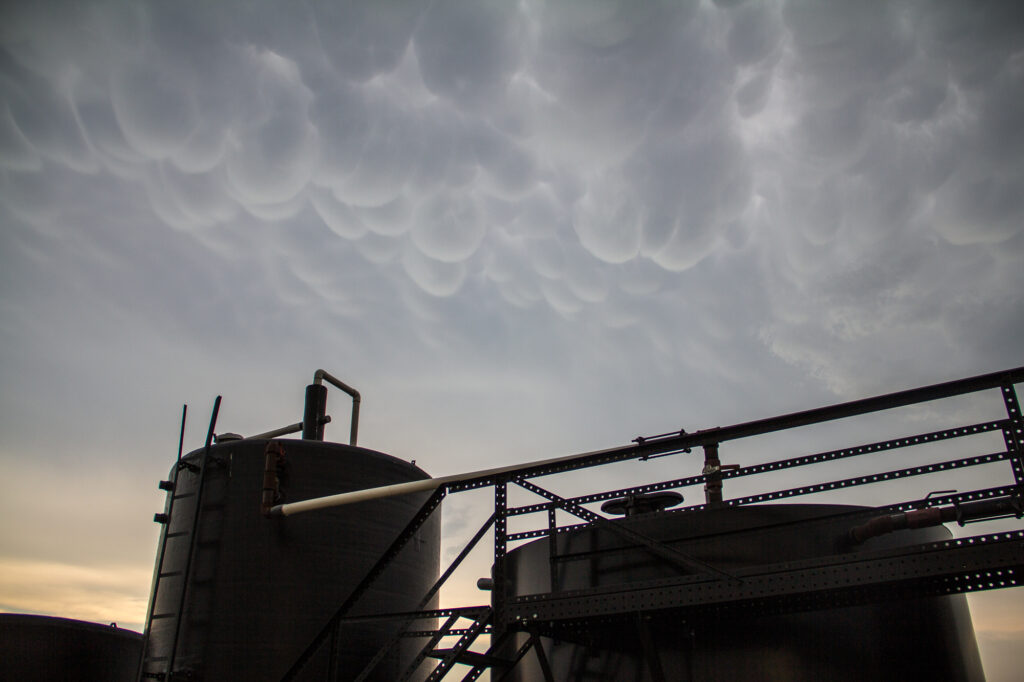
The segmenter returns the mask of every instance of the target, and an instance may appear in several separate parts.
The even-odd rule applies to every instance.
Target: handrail
[[[655,540],[581,506],[623,495],[673,489],[707,482],[712,475],[722,480],[872,454],[982,434],[1002,434],[1006,448],[951,460],[903,462],[904,468],[728,499],[718,504],[696,504],[665,514],[679,514],[719,506],[739,506],[1008,461],[1012,469],[1012,480],[994,488],[938,491],[906,501],[870,507],[851,507],[828,515],[835,520],[850,518],[840,546],[847,549],[879,529],[923,527],[951,519],[966,522],[1024,515],[1024,423],[1014,386],[1024,382],[1024,367],[773,417],[688,433],[684,430],[637,438],[626,446],[338,494],[275,506],[271,515],[281,516],[395,495],[433,491],[429,499],[290,668],[283,681],[291,680],[329,640],[334,661],[342,624],[371,620],[404,621],[364,673],[402,636],[433,637],[449,632],[450,623],[440,630],[408,631],[409,619],[454,615],[453,609],[347,615],[352,606],[398,554],[448,493],[493,486],[495,512],[443,575],[449,577],[469,550],[493,522],[494,558],[491,581],[494,618],[490,634],[497,642],[513,631],[555,637],[576,615],[559,616],[558,605],[581,595],[622,589],[621,584],[572,593],[561,591],[553,577],[550,592],[508,599],[505,564],[509,544],[546,536],[550,538],[592,526],[625,537],[625,545],[607,551],[644,550],[680,566],[684,574],[673,582],[650,583],[642,597],[626,605],[596,600],[580,618],[649,610],[717,608],[719,603],[765,613],[776,607],[751,597],[751,588],[776,600],[793,599],[802,604],[820,595],[848,597],[846,588],[855,586],[865,599],[888,600],[890,583],[917,595],[948,594],[1017,585],[1014,571],[1024,572],[1019,553],[1024,531],[916,545],[894,557],[867,556],[863,562],[872,573],[863,581],[841,572],[810,592],[800,571],[808,567],[786,563],[785,570],[770,574],[768,585],[749,570],[730,574],[696,560],[662,540]],[[632,487],[564,499],[528,479],[611,463],[716,447],[722,442],[1000,388],[1006,417],[724,470]],[[508,533],[507,517],[546,512],[548,523],[542,530]],[[544,502],[509,508],[506,490],[510,482],[543,498]],[[594,551],[558,553],[561,542],[549,540],[550,561],[591,561]],[[556,508],[585,520],[581,525],[558,525]],[[492,641],[491,650],[474,664],[468,680],[490,665],[485,657],[498,650]],[[430,678],[442,679],[452,659],[446,656]],[[931,550],[937,547],[957,552],[954,560]],[[505,664],[511,668],[520,657],[523,648]],[[993,582],[989,568],[1002,577]],[[309,386],[325,395],[324,386]],[[469,627],[458,634],[477,632]]]
[[[272,515],[283,516],[385,497],[427,491],[443,487],[464,489],[484,485],[496,477],[529,478],[631,459],[641,459],[662,454],[668,454],[742,438],[936,400],[1024,382],[1024,366],[1012,369],[783,415],[689,433],[682,431],[635,439],[634,444],[537,461],[532,463],[512,465],[337,494],[275,506],[271,511]]]

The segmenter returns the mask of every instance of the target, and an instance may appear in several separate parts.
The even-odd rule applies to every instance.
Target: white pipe
[[[259,434],[244,438],[243,440],[251,440],[272,439],[280,436],[287,435],[301,431],[304,423],[300,422]]]
[[[544,466],[598,456],[604,453],[621,452],[622,447],[608,449],[538,461],[526,464],[518,464],[473,472],[426,479],[343,493],[275,506],[271,510],[271,514],[288,516],[298,513],[334,507],[386,497],[434,490],[446,484],[490,477],[531,467]]]

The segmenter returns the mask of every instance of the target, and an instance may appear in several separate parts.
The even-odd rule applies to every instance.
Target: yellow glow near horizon
[[[48,615],[102,623],[116,622],[120,627],[142,630],[147,606],[151,570],[133,566],[114,566],[94,567],[78,566],[61,563],[12,558],[0,558],[0,611]]]

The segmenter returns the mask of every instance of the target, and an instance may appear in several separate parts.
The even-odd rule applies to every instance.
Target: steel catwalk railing
[[[803,608],[820,608],[826,602],[808,600],[804,586],[827,574],[821,585],[838,585],[834,591],[839,600],[873,600],[913,594],[948,594],[1024,584],[1024,532],[985,535],[861,555],[841,555],[771,567],[770,590],[753,578],[750,570],[727,572],[690,557],[675,548],[646,537],[582,506],[608,499],[720,481],[1000,431],[1005,450],[722,500],[722,506],[741,506],[1007,461],[1014,477],[1001,485],[888,504],[869,510],[873,514],[963,504],[979,500],[1024,496],[1024,421],[1013,385],[1024,382],[1024,367],[770,418],[689,433],[680,431],[639,438],[627,446],[416,482],[416,491],[433,490],[432,495],[281,679],[290,681],[328,640],[332,641],[331,680],[337,673],[334,661],[341,626],[369,619],[397,621],[402,625],[359,680],[404,636],[429,637],[431,641],[422,658],[433,655],[442,659],[428,679],[441,680],[460,661],[471,668],[465,679],[476,679],[487,666],[499,665],[506,672],[534,646],[546,676],[549,672],[538,635],[539,619],[526,614],[542,613],[549,623],[590,618],[585,607],[579,615],[565,604],[586,604],[583,592],[530,595],[506,604],[505,557],[511,543],[599,525],[636,547],[691,572],[675,580],[631,588],[673,595],[678,608],[699,608],[706,594],[720,614],[724,608],[792,608],[786,603],[802,600]],[[999,388],[1007,417],[803,456],[565,499],[529,481],[544,476],[634,459],[643,460],[744,438],[990,390]],[[495,511],[419,604],[423,608],[492,524],[494,529],[492,605],[353,616],[347,614],[448,494],[493,486]],[[413,491],[406,483],[277,506],[274,514],[283,516]],[[467,651],[471,640],[489,629],[494,644],[516,631],[532,634],[511,660],[495,659],[495,644],[484,655]],[[546,513],[545,528],[509,534],[507,518],[534,513]],[[508,507],[509,482],[546,499],[542,503]],[[855,561],[865,577],[845,591],[834,570]],[[450,618],[441,629],[409,630],[414,621],[440,617]],[[430,652],[443,637],[457,634],[462,638],[454,649]],[[584,521],[579,524],[558,526],[554,512],[559,509]],[[474,620],[468,628],[453,628],[459,615]],[[696,512],[708,506],[700,503],[671,513]],[[736,596],[740,593],[762,595],[751,603]],[[867,513],[861,509],[848,513],[852,518]],[[627,617],[636,618],[635,604]],[[830,592],[818,588],[820,599]],[[551,556],[553,561],[573,559]]]

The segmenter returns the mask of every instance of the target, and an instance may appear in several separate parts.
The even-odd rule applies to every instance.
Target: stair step
[[[510,667],[513,661],[468,650],[466,650],[456,655],[455,662],[475,667],[497,668]],[[453,651],[453,649],[435,649],[428,654],[428,656],[439,659],[443,659]]]

